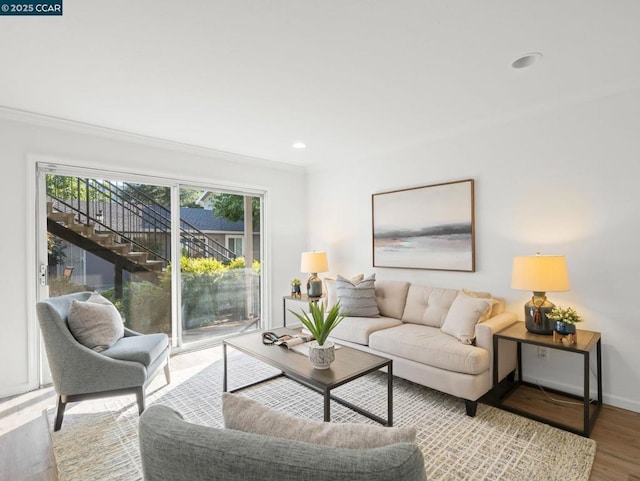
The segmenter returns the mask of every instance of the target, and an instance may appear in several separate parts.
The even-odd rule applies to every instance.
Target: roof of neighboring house
[[[141,211],[142,224],[135,227],[136,217],[123,210],[122,205],[115,203],[106,203],[89,201],[89,212],[95,217],[100,211],[103,215],[104,222],[114,230],[122,232],[144,229],[151,229],[158,223],[170,223],[169,208],[160,205],[148,206],[141,206]],[[198,229],[205,232],[219,232],[244,233],[244,221],[231,222],[222,217],[215,217],[211,209],[181,207],[180,212],[181,219]],[[78,201],[64,201],[74,206]],[[81,208],[85,208],[84,202]]]
[[[222,217],[217,217],[213,215],[213,211],[208,209],[182,207],[180,210],[180,215],[182,220],[187,222],[197,228],[203,231],[219,231],[240,232],[244,232],[244,221],[231,222]]]

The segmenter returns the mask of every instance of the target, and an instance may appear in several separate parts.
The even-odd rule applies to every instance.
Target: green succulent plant
[[[334,305],[329,311],[325,312],[325,306],[324,302],[320,303],[316,302],[309,302],[309,312],[302,311],[302,315],[290,309],[289,311],[297,317],[302,323],[305,328],[312,334],[319,345],[323,346],[331,331],[343,320],[345,316],[340,314],[340,309],[339,302]]]

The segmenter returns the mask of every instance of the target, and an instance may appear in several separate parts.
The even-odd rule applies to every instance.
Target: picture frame
[[[454,181],[372,194],[372,221],[373,267],[384,267],[475,272],[475,226],[474,203],[474,179]]]

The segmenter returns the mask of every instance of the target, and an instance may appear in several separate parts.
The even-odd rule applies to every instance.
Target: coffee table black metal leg
[[[391,363],[387,366],[388,384],[388,407],[387,424],[388,428],[393,426],[393,372],[392,365]]]
[[[223,392],[227,392],[227,347],[226,343],[223,342]]]
[[[323,395],[324,393],[324,421],[326,422],[330,422],[330,399],[331,401],[330,391],[327,389],[325,389]]]
[[[499,376],[498,370],[499,368],[499,339],[495,336],[493,336],[493,349],[494,353],[493,362],[493,388],[494,406],[498,406],[500,403],[500,396],[498,384]]]

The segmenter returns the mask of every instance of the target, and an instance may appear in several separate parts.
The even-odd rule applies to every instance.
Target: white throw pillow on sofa
[[[505,300],[502,298],[495,298],[491,293],[487,292],[471,291],[467,289],[462,289],[462,292],[466,294],[471,297],[488,299],[492,299],[494,301],[491,312],[487,318],[491,318],[503,313],[505,310]]]
[[[479,298],[468,296],[464,292],[460,291],[454,300],[448,312],[441,328],[441,331],[455,337],[465,344],[472,344],[475,337],[475,327],[477,323],[486,320],[491,313],[492,306],[496,301],[489,298]]]
[[[415,443],[416,430],[408,427],[388,427],[378,426],[361,423],[330,423],[301,418],[283,413],[267,407],[256,401],[237,394],[222,393],[224,428],[305,442],[318,445],[332,447],[358,449],[374,448],[402,442]]]

